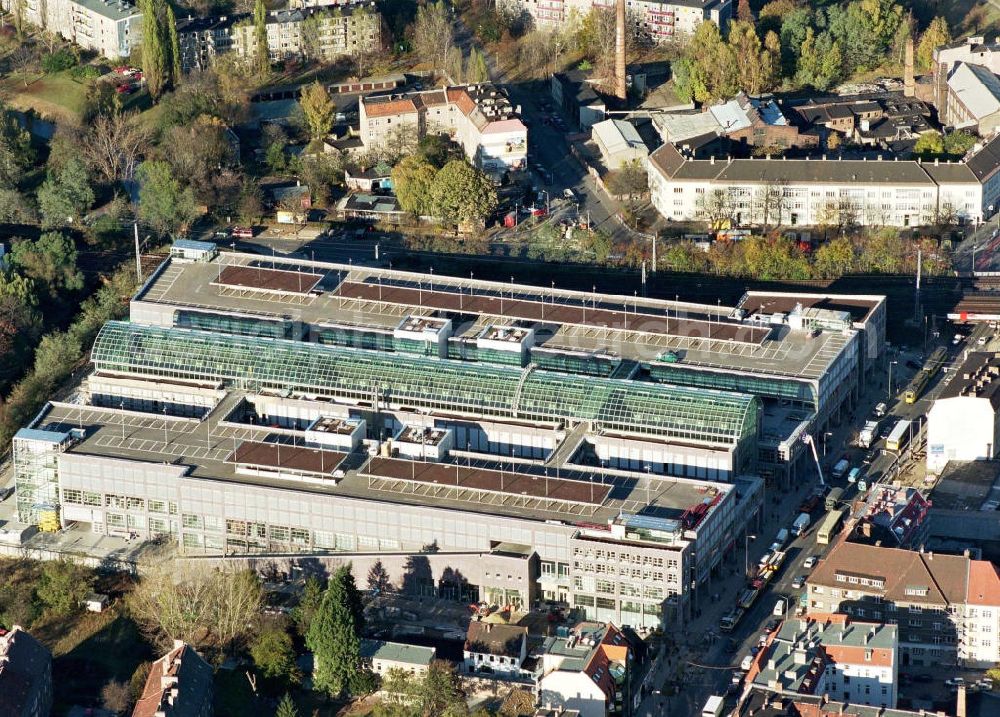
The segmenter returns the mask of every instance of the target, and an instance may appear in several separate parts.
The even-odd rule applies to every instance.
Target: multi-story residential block
[[[551,709],[577,711],[580,717],[605,717],[611,713],[628,717],[635,714],[643,693],[641,687],[648,672],[649,662],[644,644],[631,631],[620,629],[613,624],[581,623],[572,629],[567,637],[548,637],[543,644],[538,689],[539,701]]]
[[[0,5],[8,13],[23,12],[25,21],[61,36],[87,50],[93,51],[107,58],[126,58],[133,47],[137,46],[141,40],[141,14],[135,6],[123,0],[0,0]]]
[[[173,649],[152,663],[143,691],[132,713],[132,717],[210,717],[213,713],[213,669],[193,648],[181,641],[175,640]]]
[[[48,649],[19,626],[15,625],[10,631],[0,629],[0,714],[4,717],[49,717],[52,705],[52,656]]]
[[[402,146],[428,134],[447,134],[462,147],[467,158],[487,174],[501,176],[510,170],[526,168],[527,158],[527,128],[519,117],[518,108],[512,106],[504,91],[487,83],[397,94],[364,95],[359,101],[360,137],[366,148]]]
[[[663,216],[672,220],[701,220],[714,222],[725,219],[739,225],[755,225],[768,222],[789,225],[819,225],[833,223],[908,227],[931,223],[942,216],[956,217],[962,223],[978,223],[1000,209],[1000,138],[995,138],[959,162],[935,162],[879,160],[803,159],[689,159],[668,142],[650,155],[649,178],[652,203]]]
[[[630,0],[626,6],[640,33],[660,42],[693,34],[698,25],[705,21],[712,21],[724,30],[732,16],[732,0]],[[537,25],[543,27],[562,27],[580,22],[593,8],[614,9],[614,0],[502,0],[497,7],[516,14],[525,13],[531,16]]]
[[[842,612],[857,620],[870,620],[898,626],[901,665],[959,664],[970,667],[992,666],[1000,659],[1000,583],[995,564],[958,556],[843,542],[836,545],[807,579],[808,612]]]
[[[786,620],[755,659],[746,679],[756,690],[797,698],[804,695],[827,696],[834,701],[893,709],[896,705],[899,663],[897,626],[852,619],[842,614],[816,615]]]
[[[356,2],[348,4],[271,11],[268,15],[266,25],[270,58],[274,62],[307,58],[327,61],[377,49],[381,43],[381,16],[372,2]],[[178,21],[178,33],[184,71],[204,69],[219,55],[234,52],[247,59],[256,54],[256,43],[251,16],[244,14],[209,18],[189,18]]]

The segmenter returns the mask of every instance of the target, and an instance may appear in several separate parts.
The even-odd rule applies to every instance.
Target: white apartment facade
[[[139,43],[141,30],[141,13],[132,5],[122,0],[27,0],[21,5],[22,0],[0,0],[0,5],[7,13],[23,12],[25,20],[31,24],[49,31],[77,44],[82,48],[112,59],[128,56],[132,47]]]
[[[361,97],[359,101],[360,135],[363,144],[369,149],[384,148],[395,142],[411,141],[429,134],[440,133],[447,134],[460,145],[469,161],[491,176],[501,176],[508,171],[527,168],[527,129],[503,92],[489,84],[445,88],[419,92]]]
[[[665,218],[675,221],[726,219],[737,225],[778,224],[791,225],[847,224],[908,227],[932,223],[940,216],[954,216],[960,223],[977,224],[994,214],[1000,206],[1000,143],[995,139],[961,162],[816,159],[687,159],[669,142],[650,155],[648,176],[652,203]]]
[[[732,16],[733,0],[626,0],[626,10],[637,24],[640,32],[661,43],[674,37],[690,36],[703,21],[712,21],[724,30]],[[615,0],[501,0],[498,7],[517,14],[528,13],[539,27],[562,27],[578,23],[594,8],[614,9]]]

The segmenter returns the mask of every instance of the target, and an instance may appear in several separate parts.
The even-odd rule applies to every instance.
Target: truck
[[[787,543],[789,536],[789,532],[786,528],[782,528],[777,534],[774,542],[770,545],[770,551],[775,552],[782,550]]]
[[[723,632],[732,632],[743,617],[745,611],[741,608],[735,608],[729,613],[721,618],[720,623],[720,630]]]
[[[850,464],[846,458],[841,458],[834,466],[832,470],[832,477],[835,479],[840,479],[844,477],[848,471]]]
[[[878,434],[879,422],[877,421],[867,421],[859,433],[858,444],[860,448],[870,448],[876,440]]]
[[[807,513],[800,513],[793,523],[792,528],[792,533],[796,536],[800,536],[805,533],[809,526],[811,521],[810,515]]]
[[[841,487],[836,487],[826,496],[825,505],[826,510],[830,510],[837,506],[837,505],[842,499],[844,491]]]
[[[747,588],[740,594],[738,601],[738,607],[745,609],[749,609],[755,602],[760,592],[759,590],[752,588]]]
[[[701,717],[721,717],[724,706],[724,700],[723,696],[713,695],[709,697],[701,711]]]

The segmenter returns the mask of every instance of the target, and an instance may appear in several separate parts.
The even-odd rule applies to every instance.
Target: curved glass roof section
[[[269,338],[229,335],[190,329],[165,328],[113,321],[103,326],[92,351],[92,360],[99,371],[194,380],[216,380],[251,391],[272,390],[370,402],[377,391],[381,401],[391,404],[473,416],[535,421],[587,420],[608,431],[730,445],[756,435],[761,401],[752,395],[615,379],[573,376],[544,370],[476,364]]]

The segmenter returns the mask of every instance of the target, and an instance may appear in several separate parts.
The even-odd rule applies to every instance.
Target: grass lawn
[[[11,105],[22,110],[35,109],[40,115],[57,119],[70,119],[79,116],[83,110],[87,87],[86,83],[73,79],[67,71],[51,75],[32,74],[28,76],[14,75],[4,79],[0,84],[0,88],[10,99]]]

